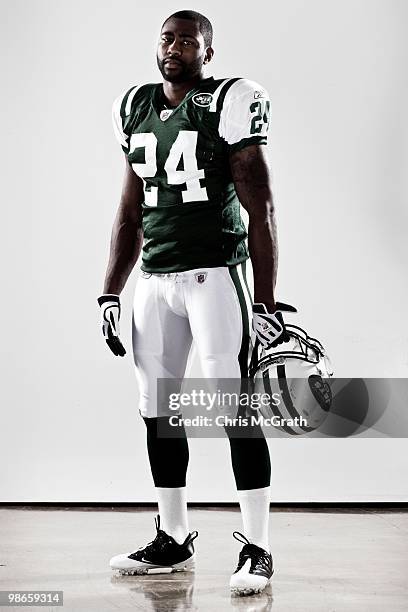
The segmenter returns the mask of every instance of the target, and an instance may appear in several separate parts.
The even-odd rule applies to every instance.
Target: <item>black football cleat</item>
[[[273,571],[273,563],[271,554],[262,548],[251,543],[244,535],[239,532],[233,532],[233,537],[244,544],[244,545],[239,555],[239,559],[237,567],[230,580],[230,586],[231,592],[235,595],[250,595],[262,592],[272,577]]]
[[[195,554],[193,543],[194,539],[198,536],[198,532],[194,531],[188,535],[182,544],[178,544],[173,537],[160,529],[160,517],[159,514],[155,520],[157,534],[154,540],[145,546],[133,552],[116,555],[110,561],[110,567],[114,570],[118,570],[121,575],[135,575],[159,573],[170,573],[180,571],[194,571]]]

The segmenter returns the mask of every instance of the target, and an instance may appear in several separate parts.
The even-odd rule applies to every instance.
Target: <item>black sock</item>
[[[271,466],[269,450],[265,437],[260,426],[255,426],[251,427],[244,427],[242,431],[239,431],[239,427],[224,427],[229,439],[232,464],[237,490],[246,490],[266,487],[270,485],[271,477]]]
[[[189,451],[187,438],[185,432],[184,426],[171,426],[169,422],[169,417],[158,417],[156,418],[144,418],[147,430],[147,446],[152,475],[156,487],[182,487],[186,486],[186,476],[189,459]],[[178,437],[165,437],[166,434],[173,435]]]

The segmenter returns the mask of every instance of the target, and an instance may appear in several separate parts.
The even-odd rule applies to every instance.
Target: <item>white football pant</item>
[[[134,358],[140,393],[140,413],[144,417],[170,416],[169,406],[157,406],[157,378],[173,378],[180,379],[184,377],[190,349],[193,341],[199,357],[203,374],[206,379],[239,379],[247,374],[251,317],[251,298],[246,277],[248,262],[232,267],[200,268],[178,273],[156,274],[141,273],[136,285],[133,314],[133,344]]]

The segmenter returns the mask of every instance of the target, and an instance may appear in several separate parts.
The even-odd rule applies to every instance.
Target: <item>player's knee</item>
[[[240,371],[238,359],[238,355],[231,353],[202,353],[199,355],[203,371],[205,376],[211,378],[234,378],[240,376]]]

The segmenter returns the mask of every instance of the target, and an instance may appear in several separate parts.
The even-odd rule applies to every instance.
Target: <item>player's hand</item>
[[[289,305],[277,302],[275,311],[270,313],[264,303],[259,303],[253,304],[253,328],[258,339],[263,348],[274,348],[281,344],[290,340],[290,337],[285,327],[283,316],[282,312],[297,312],[296,308]]]
[[[121,310],[120,299],[118,295],[110,294],[104,294],[98,298],[98,303],[101,309],[101,322],[102,332],[108,346],[115,356],[123,356],[127,353],[119,338],[119,322]]]

